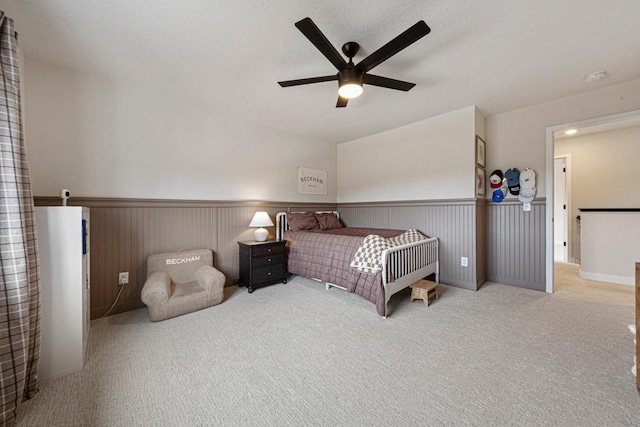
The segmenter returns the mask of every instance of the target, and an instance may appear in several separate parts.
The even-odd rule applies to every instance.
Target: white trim
[[[546,293],[553,293],[554,289],[553,276],[554,259],[553,258],[553,248],[554,244],[553,239],[553,174],[554,148],[554,133],[564,131],[572,127],[581,127],[592,126],[635,118],[640,118],[640,110],[636,110],[623,113],[606,116],[552,126],[546,128],[546,152],[545,156],[546,176],[546,267]]]
[[[618,276],[596,273],[586,272],[581,269],[579,271],[579,276],[584,279],[613,283],[624,285],[633,286],[635,285],[635,277]]]

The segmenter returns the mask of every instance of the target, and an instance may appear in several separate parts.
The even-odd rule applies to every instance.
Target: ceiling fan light
[[[339,87],[338,93],[341,97],[349,99],[358,97],[363,93],[363,89],[362,85],[354,83],[348,83]]]

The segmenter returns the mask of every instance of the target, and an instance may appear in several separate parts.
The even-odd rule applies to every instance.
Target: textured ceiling
[[[0,8],[16,21],[20,45],[26,56],[183,97],[207,108],[304,135],[344,142],[475,104],[485,116],[516,109],[640,78],[640,2],[636,0],[555,0],[521,1],[506,0],[429,2],[414,0],[377,1],[309,0],[235,1],[203,0],[0,0]],[[357,41],[361,46],[356,63],[421,19],[431,27],[431,33],[374,69],[373,73],[418,84],[407,93],[365,85],[365,93],[343,109],[336,109],[337,85],[331,82],[288,88],[279,87],[276,81],[333,74],[337,72],[293,24],[308,15],[338,50],[347,41]],[[606,68],[609,77],[593,84],[583,81],[585,74]]]
[[[613,121],[598,125],[578,127],[573,126],[577,131],[577,133],[573,135],[567,135],[562,131],[556,132],[553,137],[557,140],[578,137],[590,134],[600,133],[614,131],[634,127],[640,128],[640,118],[633,118],[617,121]]]

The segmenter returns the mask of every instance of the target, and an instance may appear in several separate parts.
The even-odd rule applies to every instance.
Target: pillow
[[[319,225],[313,212],[304,212],[300,213],[287,213],[287,221],[289,225],[289,229],[292,231],[309,230],[318,229]]]
[[[321,230],[325,230],[338,229],[343,228],[343,226],[339,219],[332,213],[316,213],[315,216]]]

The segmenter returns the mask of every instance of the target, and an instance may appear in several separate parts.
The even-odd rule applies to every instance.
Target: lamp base
[[[263,242],[267,240],[269,235],[269,233],[267,229],[261,227],[256,229],[254,233],[255,239],[255,240],[259,242]]]

